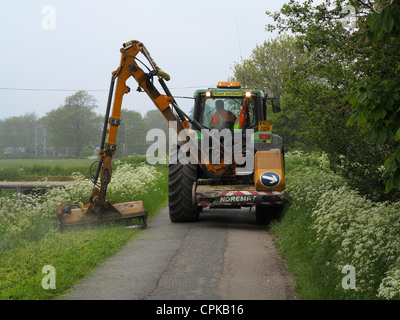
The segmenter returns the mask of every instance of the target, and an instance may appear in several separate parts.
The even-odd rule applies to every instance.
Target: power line
[[[197,86],[179,87],[171,88],[170,88],[171,90],[182,89],[191,89],[202,88],[206,88],[215,87],[215,83],[214,85]]]
[[[33,88],[7,88],[1,87],[0,90],[20,91],[68,91],[70,92],[75,91],[73,92],[80,91],[81,90],[67,89],[51,89]],[[107,91],[109,90],[101,89],[87,89],[83,91]]]
[[[73,92],[82,91],[95,92],[99,92],[110,91],[107,89],[59,89],[39,88],[18,88],[0,87],[0,90],[19,91],[30,91],[51,92]],[[212,87],[212,85],[208,85],[206,86],[194,86],[180,87],[170,88],[171,90],[186,89],[205,88]]]

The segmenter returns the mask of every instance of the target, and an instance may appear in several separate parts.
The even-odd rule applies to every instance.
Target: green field
[[[97,159],[92,159],[84,158],[80,159],[76,158],[64,159],[59,159],[53,158],[55,159],[0,159],[0,169],[4,168],[21,167],[45,166],[60,166],[65,167],[86,166],[90,166],[91,163]]]
[[[0,160],[0,181],[27,181],[50,180],[70,180],[70,177],[73,172],[78,172],[89,178],[89,170],[92,163],[98,159],[78,158],[65,159],[49,158],[43,159],[4,159]]]

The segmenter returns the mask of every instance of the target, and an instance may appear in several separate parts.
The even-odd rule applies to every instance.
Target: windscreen
[[[210,98],[202,97],[200,105],[200,113],[199,122],[208,128],[221,130],[225,128],[232,129],[242,129],[251,127],[255,125],[256,121],[254,113],[255,107],[255,98],[236,97],[232,98],[228,97],[214,97]]]

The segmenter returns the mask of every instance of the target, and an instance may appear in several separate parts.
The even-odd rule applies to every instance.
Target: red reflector
[[[268,134],[260,133],[259,136],[260,139],[270,139],[270,134]]]

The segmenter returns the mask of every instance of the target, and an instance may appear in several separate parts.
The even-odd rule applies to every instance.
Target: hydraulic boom
[[[175,129],[182,139],[187,139],[187,133],[190,123],[197,131],[205,128],[195,120],[192,119],[180,109],[167,86],[165,82],[169,80],[170,76],[158,67],[143,44],[135,39],[124,44],[120,50],[121,54],[120,66],[112,74],[106,111],[104,121],[99,153],[99,159],[95,174],[91,176],[93,185],[88,204],[74,210],[70,208],[62,209],[59,203],[58,210],[61,225],[80,224],[90,221],[112,220],[135,217],[142,217],[144,221],[147,216],[141,201],[132,202],[124,204],[117,204],[106,200],[107,186],[111,182],[112,174],[111,160],[117,149],[116,143],[118,128],[121,121],[121,111],[123,96],[131,91],[126,82],[131,76],[137,81],[138,85],[137,91],[146,93],[164,117]],[[225,164],[222,156],[220,164],[213,164],[208,158],[208,154],[203,152],[199,146],[198,150],[190,150],[192,155],[204,171],[208,173],[210,177],[223,175],[233,164]],[[138,62],[144,65],[137,57],[140,52],[152,66],[146,72],[139,66]],[[159,82],[165,94],[160,93],[153,83],[155,75]],[[200,163],[200,158],[205,159],[204,164]]]

